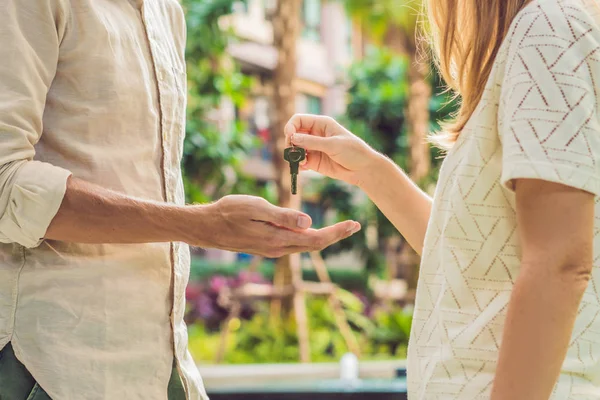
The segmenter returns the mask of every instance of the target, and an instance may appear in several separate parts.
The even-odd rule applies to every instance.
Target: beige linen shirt
[[[180,204],[185,203],[180,164],[184,134],[186,89],[184,56],[185,24],[182,9],[175,0],[0,0],[0,348],[11,342],[17,356],[54,400],[121,399],[165,400],[174,356],[189,399],[207,399],[199,373],[187,349],[187,331],[183,320],[185,292],[189,271],[189,250],[184,244],[108,245],[83,245],[42,239],[63,198],[69,175],[136,197]]]
[[[533,178],[559,183],[600,195],[600,32],[597,3],[593,0],[533,0],[516,18],[498,56],[480,104],[442,166],[424,247],[408,359],[409,400],[485,400],[490,398],[502,337],[507,307],[515,281],[519,275],[521,250],[515,213],[515,196],[510,182],[519,178]],[[596,200],[593,277],[580,306],[569,349],[551,400],[600,400],[600,202]]]

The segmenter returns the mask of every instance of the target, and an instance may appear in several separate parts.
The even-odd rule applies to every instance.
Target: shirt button
[[[157,76],[159,81],[163,81],[164,76],[163,75],[162,71],[159,70],[157,73]]]

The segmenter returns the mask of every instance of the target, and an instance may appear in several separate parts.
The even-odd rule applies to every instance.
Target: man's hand
[[[248,196],[228,196],[210,205],[184,206],[141,200],[108,190],[72,177],[68,182],[65,197],[45,236],[46,239],[83,243],[138,243],[161,242],[183,242],[200,247],[209,247],[255,254],[270,257],[276,257],[291,253],[320,250],[359,231],[361,227],[357,222],[348,221],[319,230],[310,229],[311,221],[309,216],[298,211],[276,207],[261,198]]]
[[[310,229],[312,222],[309,216],[299,211],[277,207],[261,198],[248,196],[228,196],[211,205],[198,209],[200,218],[206,218],[207,213],[214,222],[208,236],[204,227],[204,232],[197,232],[191,231],[190,244],[207,247],[211,247],[275,258],[292,253],[316,251],[325,248],[358,232],[361,228],[359,223],[351,221],[344,222],[320,230]]]

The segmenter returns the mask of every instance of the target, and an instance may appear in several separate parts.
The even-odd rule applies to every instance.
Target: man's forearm
[[[318,251],[357,232],[361,227],[355,221],[346,221],[321,229],[310,229],[311,221],[309,216],[299,211],[274,206],[264,199],[252,196],[234,195],[225,197],[210,205],[192,206],[179,206],[137,199],[105,189],[71,177],[67,184],[67,190],[57,214],[53,219],[44,237],[48,239],[82,243],[138,243],[182,241],[194,246],[215,248],[275,258],[292,253]]]
[[[380,155],[376,167],[372,169],[359,185],[390,221],[407,240],[417,253],[421,254],[432,206],[432,199],[410,180],[403,171],[390,160]]]
[[[187,207],[136,199],[86,182],[75,178],[70,178],[64,198],[57,214],[52,221],[45,236],[46,239],[83,243],[134,243],[188,241],[186,233],[190,227],[190,213],[205,213],[207,218],[201,218],[205,223],[210,224],[210,213],[206,206]],[[202,229],[194,229],[195,232],[207,232]],[[200,243],[203,238],[196,238]],[[198,223],[197,216],[193,222]]]

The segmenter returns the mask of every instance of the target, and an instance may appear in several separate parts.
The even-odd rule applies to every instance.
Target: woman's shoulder
[[[532,0],[515,18],[503,45],[503,51],[509,62],[515,58],[528,59],[539,56],[549,64],[558,59],[563,59],[566,53],[576,65],[578,57],[580,61],[589,56],[600,57],[597,53],[600,46],[600,0]]]
[[[526,38],[551,38],[560,41],[578,39],[581,35],[589,33],[600,35],[600,0],[532,0],[515,18],[508,36],[522,40]]]

